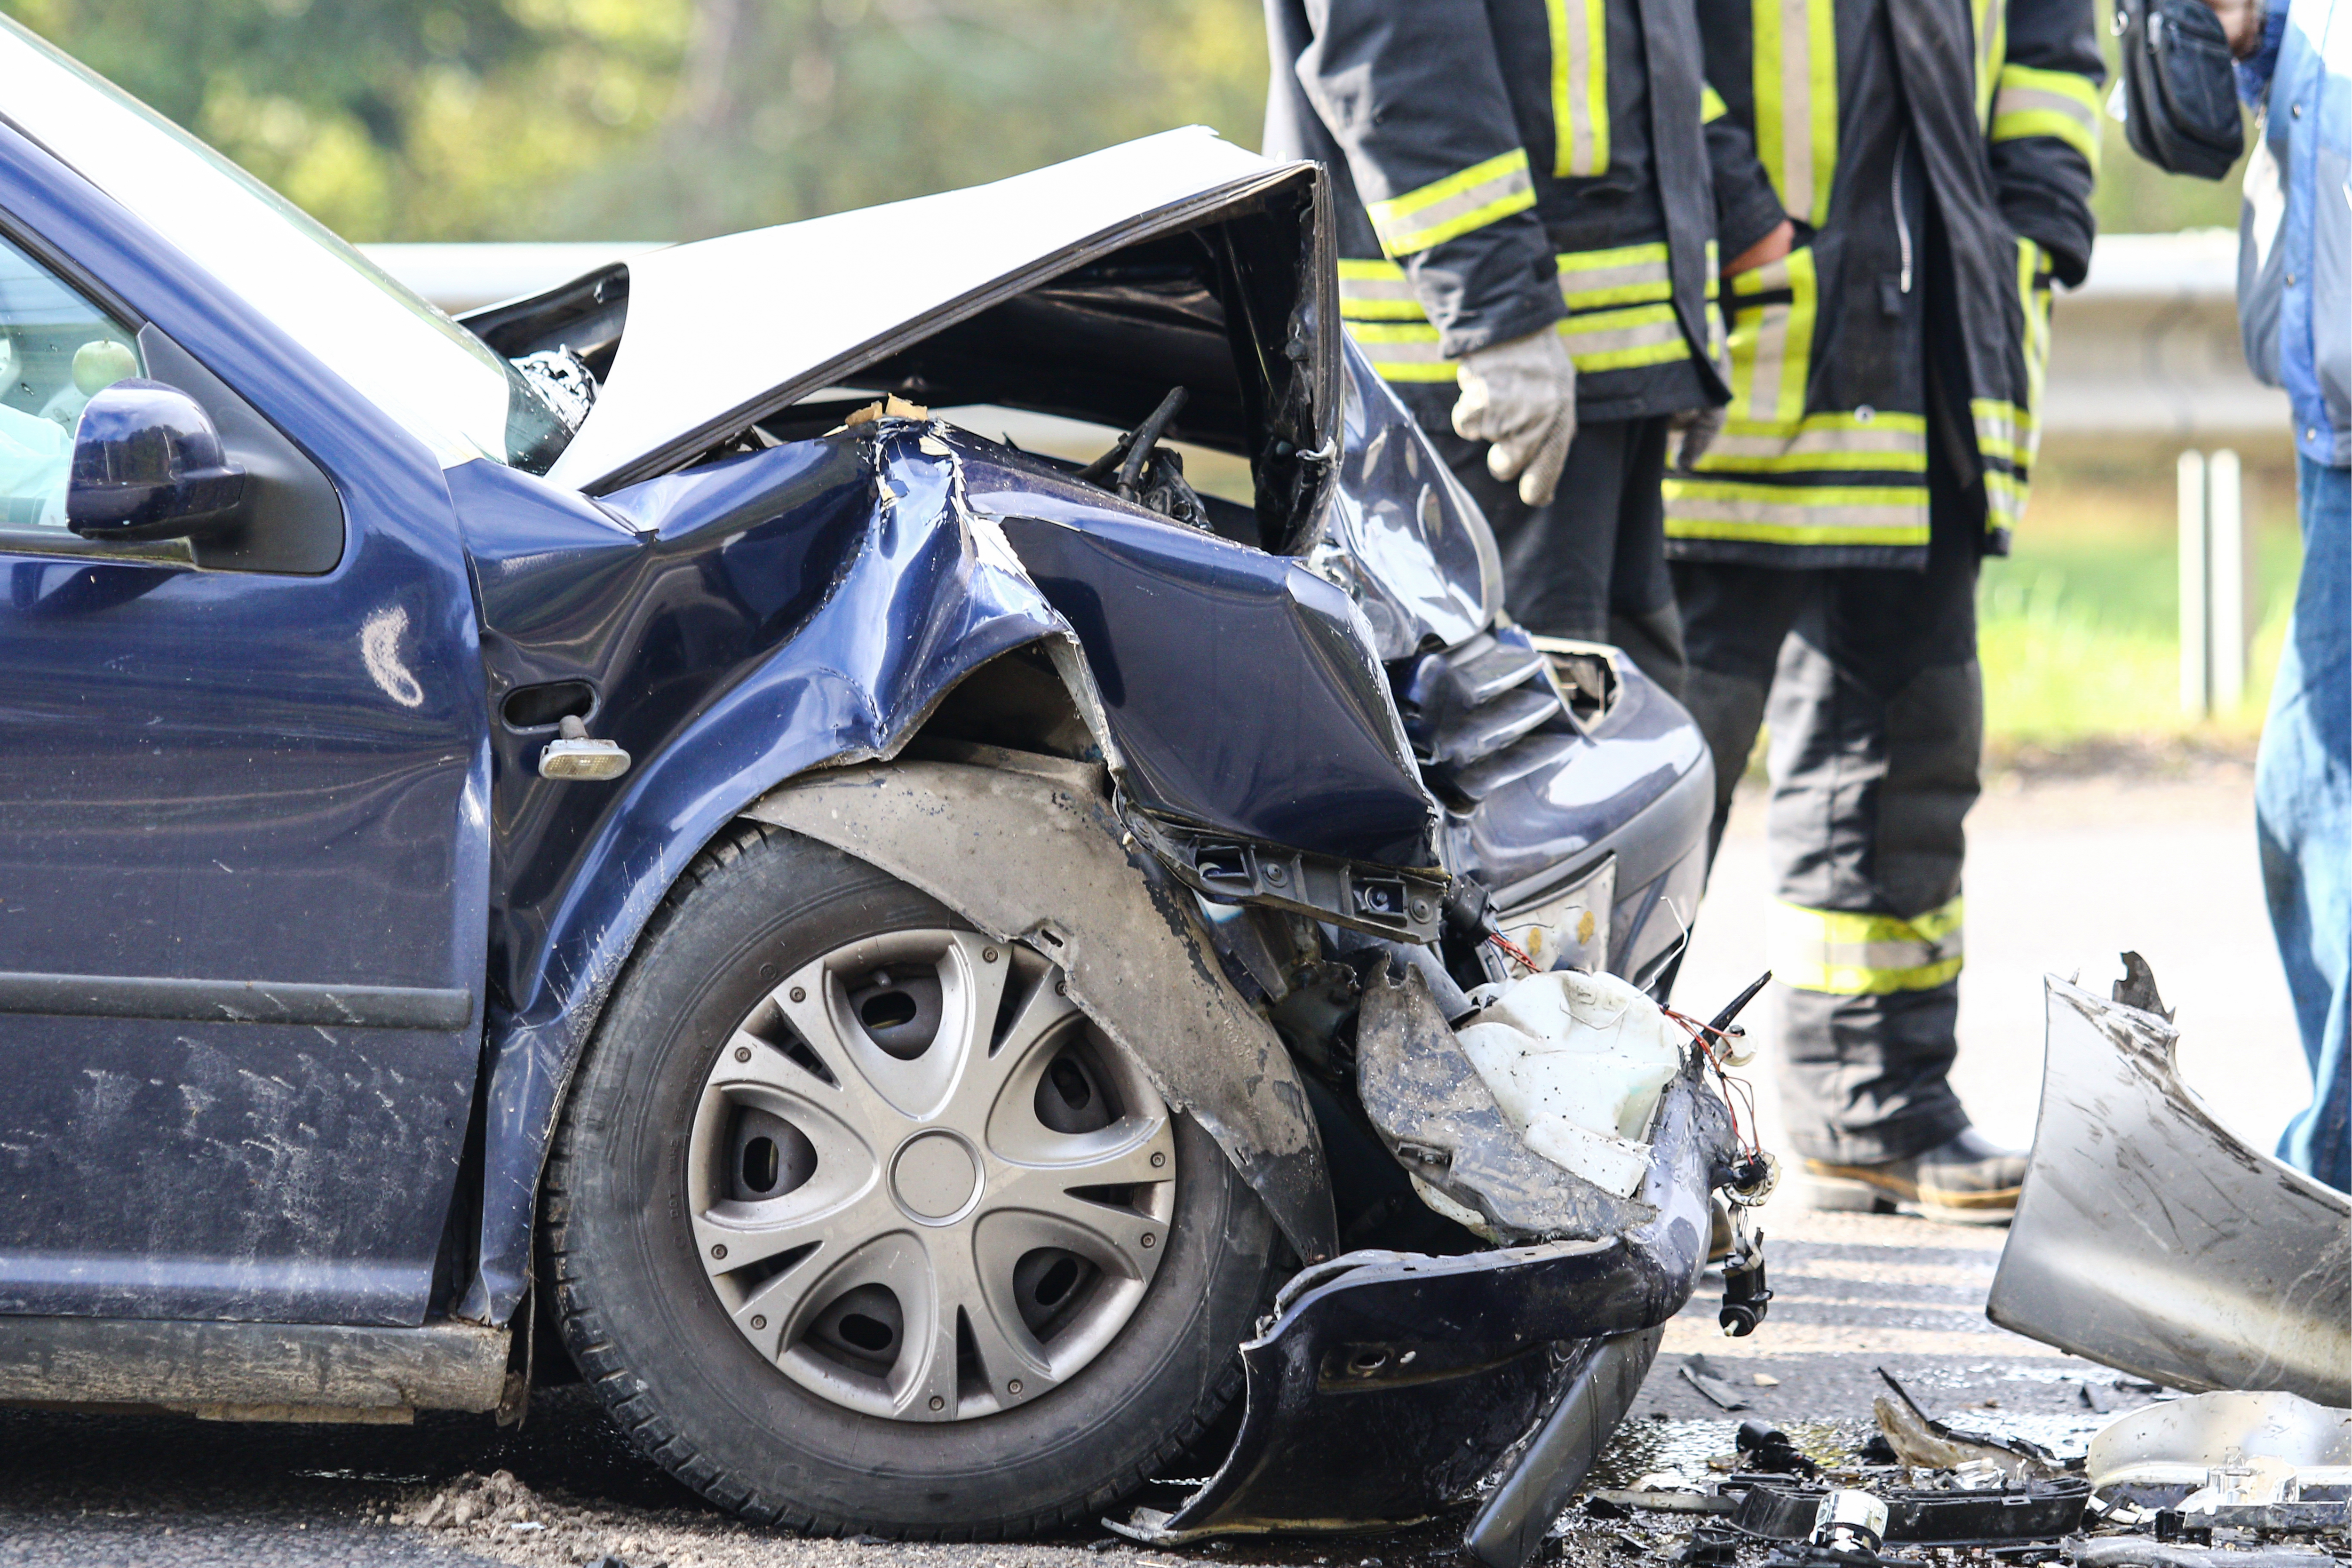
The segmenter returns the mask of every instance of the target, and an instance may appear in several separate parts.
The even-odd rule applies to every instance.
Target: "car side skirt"
[[[416,1409],[488,1412],[499,1407],[509,1364],[509,1330],[446,1322],[408,1329],[278,1323],[0,1316],[0,1404],[54,1404],[158,1406],[215,1419],[298,1421],[404,1420]]]

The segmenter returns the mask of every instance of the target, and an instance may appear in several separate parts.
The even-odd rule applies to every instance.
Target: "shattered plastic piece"
[[[2177,1074],[2177,1030],[2165,1018],[2144,967],[2120,988],[2148,1005],[2109,1000],[2053,977],[2046,981],[2048,1035],[2040,1115],[2027,1177],[1988,1300],[1987,1316],[2000,1325],[2123,1371],[2188,1390],[2278,1389],[2335,1406],[2352,1405],[2352,1200],[2248,1145],[2221,1125]]]
[[[2221,1551],[2163,1543],[2145,1535],[2097,1539],[2071,1543],[2068,1549],[2078,1568],[2339,1568],[2336,1559],[2321,1553],[2286,1550]]]
[[[1674,1492],[1693,1490],[1693,1482],[1677,1471],[1664,1470],[1646,1473],[1635,1480],[1630,1489],[1635,1492]]]
[[[1694,1531],[1692,1537],[1676,1560],[1680,1563],[1697,1568],[1728,1568],[1738,1562],[1738,1552],[1745,1540],[1736,1530],[1722,1527],[1702,1526]]]
[[[1921,1469],[1956,1469],[1974,1459],[1989,1462],[2010,1479],[2021,1480],[2056,1473],[2060,1468],[2050,1451],[2022,1439],[2007,1439],[1951,1428],[1926,1415],[1895,1379],[1882,1367],[1877,1372],[1895,1398],[1878,1397],[1873,1405],[1879,1426],[1899,1463]]]
[[[2352,1500],[2281,1502],[2259,1505],[2217,1505],[2200,1512],[2180,1515],[2183,1532],[2210,1533],[2227,1530],[2251,1531],[2262,1534],[2352,1534]]]
[[[1597,1238],[1633,1230],[1654,1216],[1638,1199],[1603,1192],[1536,1154],[1518,1135],[1451,1030],[1419,970],[1407,970],[1398,984],[1376,973],[1364,987],[1357,1031],[1359,1093],[1372,1125],[1433,1208],[1468,1226],[1465,1214],[1478,1219],[1473,1232],[1505,1241],[1561,1237]]]
[[[1685,1514],[1730,1514],[1739,1507],[1738,1499],[1689,1489],[1685,1483],[1681,1489],[1652,1489],[1638,1485],[1633,1489],[1601,1489],[1589,1494],[1591,1499],[1602,1500],[1621,1509]],[[1674,1477],[1674,1480],[1680,1483],[1683,1478]]]
[[[1502,988],[1456,1032],[1461,1046],[1506,1117],[1534,1152],[1619,1197],[1632,1196],[1647,1168],[1644,1139],[1661,1091],[1685,1062],[1680,1036],[1651,997],[1615,975],[1555,971],[1528,976]]]
[[[1741,1422],[1735,1438],[1741,1458],[1740,1468],[1743,1473],[1794,1474],[1814,1479],[1822,1473],[1817,1464],[1796,1447],[1784,1432],[1769,1426],[1758,1420]]]
[[[1764,1568],[1927,1568],[1923,1559],[1885,1555],[1869,1551],[1853,1551],[1819,1546],[1807,1542],[1780,1550],[1763,1559]]]
[[[1882,1539],[1888,1543],[1934,1545],[2006,1545],[2036,1541],[2056,1541],[2080,1529],[2090,1495],[2089,1486],[2079,1477],[2067,1476],[1993,1489],[1977,1490],[1887,1489],[1880,1499],[1886,1510]],[[1811,1486],[1794,1487],[1768,1482],[1726,1482],[1726,1486],[1748,1485],[1733,1524],[1755,1539],[1791,1542],[1813,1538],[1821,1529],[1824,1504],[1837,1490]]]
[[[1739,1389],[1707,1361],[1704,1355],[1696,1353],[1686,1357],[1679,1370],[1680,1375],[1709,1401],[1727,1411],[1738,1411],[1749,1408],[1748,1403]]]
[[[2352,1494],[2352,1410],[2327,1407],[2288,1394],[2216,1392],[2179,1399],[2122,1415],[2100,1430],[2089,1443],[2084,1468],[2096,1491],[2125,1489],[2131,1502],[2200,1512],[2220,1506],[2298,1501],[2315,1490],[2336,1496]]]
[[[1835,1488],[1822,1498],[1811,1540],[1813,1544],[1842,1552],[1875,1552],[1885,1542],[1889,1515],[1887,1504],[1864,1489]]]
[[[929,417],[929,409],[892,395],[847,415],[842,428],[847,429],[885,418],[924,420]]]
[[[566,346],[529,354],[509,362],[560,419],[566,430],[575,432],[583,425],[594,403],[598,383],[582,357]]]

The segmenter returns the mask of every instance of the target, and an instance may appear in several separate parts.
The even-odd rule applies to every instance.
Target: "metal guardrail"
[[[2227,230],[2101,237],[2084,288],[2062,294],[2055,307],[2053,349],[2044,403],[2044,432],[2061,440],[2114,436],[2168,437],[2185,444],[2223,438],[2283,440],[2289,413],[2284,394],[2255,382],[2243,364],[2234,307],[2236,236]],[[656,242],[380,244],[362,247],[385,269],[453,313],[536,291],[654,246]]]

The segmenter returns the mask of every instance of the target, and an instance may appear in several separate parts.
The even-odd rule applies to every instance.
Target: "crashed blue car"
[[[1104,1515],[1244,1401],[1231,1456],[1182,1507],[1119,1521],[1146,1540],[1400,1521],[1479,1499],[1471,1543],[1490,1563],[1521,1563],[1631,1396],[1706,1258],[1710,1192],[1759,1187],[1697,1049],[1609,1106],[1588,1167],[1531,1153],[1455,1036],[1509,981],[1564,973],[1622,1011],[1664,994],[1702,875],[1711,779],[1688,716],[1612,648],[1537,645],[1502,614],[1494,545],[1472,504],[1339,331],[1324,176],[1180,131],[990,186],[656,251],[453,322],[206,148],[17,28],[0,28],[0,1401],[145,1405],[232,1420],[401,1419],[422,1408],[522,1415],[534,1380],[584,1376],[644,1450],[722,1507],[803,1530],[993,1536]],[[1024,447],[1023,419],[1097,433],[1091,458]]]

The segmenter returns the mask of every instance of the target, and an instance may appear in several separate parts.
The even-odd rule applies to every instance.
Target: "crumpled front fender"
[[[1164,876],[1140,846],[1132,847],[1109,804],[1102,769],[1039,758],[1027,763],[1043,773],[937,762],[901,762],[809,774],[764,795],[742,815],[804,834],[875,865],[936,898],[998,940],[1024,942],[1063,966],[1072,999],[1142,1068],[1164,1098],[1200,1121],[1249,1183],[1303,1259],[1318,1262],[1337,1251],[1332,1196],[1321,1144],[1297,1074],[1275,1032],[1231,987],[1187,892]]]

